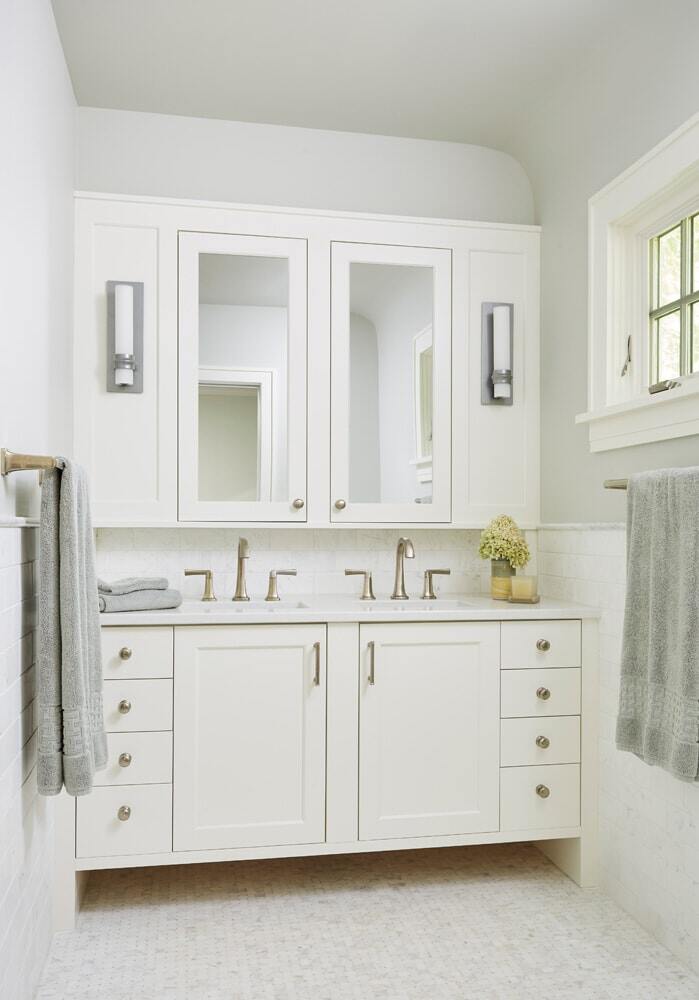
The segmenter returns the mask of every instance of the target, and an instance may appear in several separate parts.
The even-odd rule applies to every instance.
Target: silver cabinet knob
[[[542,749],[548,749],[550,745],[550,741],[549,738],[543,735],[537,736],[535,741],[537,746]]]
[[[120,714],[126,715],[130,712],[132,707],[132,703],[126,699],[124,699],[119,702],[118,706],[118,710]]]
[[[334,505],[337,510],[342,510],[346,508],[346,501],[343,499],[337,499]]]
[[[130,818],[131,814],[131,807],[127,805],[123,805],[119,807],[117,813],[117,817],[120,821],[125,822]]]
[[[551,644],[549,640],[543,638],[536,641],[536,646],[537,650],[544,652],[549,651],[551,647]]]
[[[122,647],[119,651],[119,657],[125,661],[130,659],[132,655],[132,649],[128,647]]]
[[[541,784],[536,785],[536,793],[540,798],[547,799],[550,795],[550,790],[547,785]]]
[[[551,696],[551,691],[547,688],[542,686],[537,689],[536,694],[537,698],[544,701],[548,700]]]
[[[123,768],[129,767],[132,761],[132,756],[129,752],[124,752],[119,755],[118,762],[119,766]]]
[[[304,499],[300,498],[295,498],[292,503],[292,507],[297,510],[302,510],[305,504]]]

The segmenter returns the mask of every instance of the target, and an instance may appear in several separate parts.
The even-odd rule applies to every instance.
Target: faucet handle
[[[360,600],[376,600],[373,588],[372,572],[363,570],[345,569],[345,576],[359,575],[364,577],[363,588]]]
[[[201,599],[203,601],[216,601],[216,599],[213,588],[213,572],[209,569],[185,569],[184,572],[185,577],[192,576],[197,576],[201,575],[205,577],[204,593]]]
[[[270,571],[269,576],[268,590],[265,599],[267,602],[279,601],[280,599],[277,586],[277,577],[281,575],[284,576],[297,576],[297,569],[282,569],[276,570],[274,569]]]
[[[451,571],[450,569],[427,569],[424,574],[424,585],[422,599],[427,600],[433,600],[437,598],[433,588],[433,577],[436,575],[450,575]]]

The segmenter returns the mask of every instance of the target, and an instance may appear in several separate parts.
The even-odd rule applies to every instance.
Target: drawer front
[[[580,718],[576,716],[541,718],[510,718],[501,720],[501,758],[500,762],[502,767],[514,767],[530,765],[580,763]]]
[[[512,669],[554,667],[577,667],[581,665],[581,623],[577,621],[529,621],[527,622],[503,622],[501,636],[501,662],[503,669]]]
[[[117,785],[169,783],[172,779],[172,732],[141,732],[125,733],[110,733],[107,738],[108,748],[108,763],[105,769],[95,774],[95,786]]]
[[[168,784],[154,785],[128,785],[117,787],[95,787],[91,794],[77,798],[76,855],[80,858],[159,853],[172,851],[172,787]],[[123,806],[131,811],[127,819],[122,820],[118,816]]]
[[[580,766],[575,764],[502,768],[500,787],[501,792],[500,813],[502,831],[544,830],[565,827],[578,827],[580,823]]]
[[[165,627],[103,627],[101,633],[103,664],[103,674],[105,679],[162,678],[173,677],[173,629]]]
[[[112,680],[104,682],[104,712],[106,732],[142,732],[172,730],[172,681],[163,679],[152,680]]]
[[[581,669],[539,669],[537,670],[510,670],[501,672],[501,718],[579,715],[581,706]]]

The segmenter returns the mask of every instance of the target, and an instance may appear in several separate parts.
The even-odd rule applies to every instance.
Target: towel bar
[[[59,464],[57,459],[52,456],[15,453],[3,447],[0,451],[0,474],[4,476],[17,471],[24,471],[41,470],[55,468]]]
[[[605,480],[603,485],[605,489],[622,490],[626,490],[628,486],[628,479],[612,479],[610,480]]]

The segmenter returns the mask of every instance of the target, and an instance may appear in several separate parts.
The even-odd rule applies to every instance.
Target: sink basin
[[[422,600],[418,598],[405,601],[391,600],[359,601],[361,612],[379,612],[424,613],[433,613],[443,611],[451,611],[464,609],[473,606],[465,602],[453,599]]]
[[[234,602],[230,600],[220,600],[216,602],[204,602],[198,601],[188,602],[182,607],[190,614],[206,613],[211,614],[240,614],[252,612],[284,613],[289,611],[307,609],[308,605],[304,601],[292,600],[282,600],[278,602],[268,602],[264,600],[252,600],[245,602]]]

